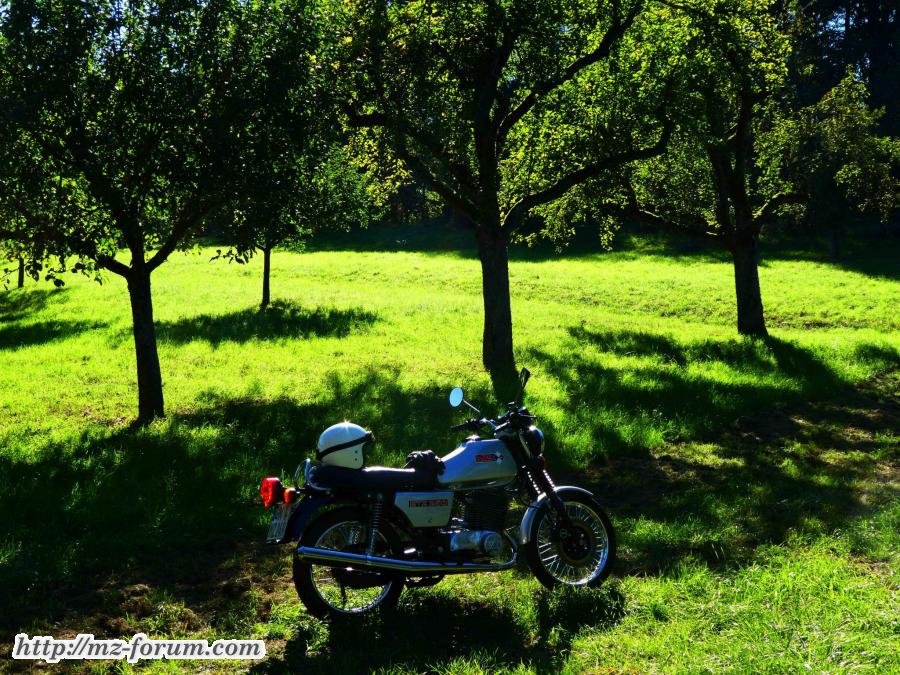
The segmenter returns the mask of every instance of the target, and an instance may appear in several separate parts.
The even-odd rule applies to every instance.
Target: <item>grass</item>
[[[287,553],[258,546],[266,524],[255,493],[261,474],[292,471],[326,425],[346,417],[373,429],[378,439],[375,461],[396,464],[412,448],[452,449],[447,390],[461,383],[472,401],[492,411],[489,383],[480,366],[480,281],[477,261],[468,253],[428,249],[426,240],[391,239],[381,248],[373,238],[358,252],[331,245],[303,254],[280,252],[273,257],[273,307],[258,314],[259,266],[209,262],[209,249],[174,257],[153,278],[168,418],[140,431],[128,427],[135,405],[133,354],[126,291],[116,278],[101,286],[75,278],[59,291],[40,285],[0,294],[0,636],[9,644],[15,632],[176,635],[264,637],[273,656],[256,669],[332,672],[374,670],[446,672],[632,670],[640,671],[757,670],[879,671],[898,669],[898,374],[900,343],[896,246],[834,265],[794,254],[767,258],[760,275],[772,338],[763,342],[735,336],[731,270],[717,252],[643,242],[614,254],[518,255],[511,268],[517,357],[533,371],[528,402],[548,436],[548,456],[559,474],[600,493],[620,532],[622,558],[610,583],[597,591],[548,594],[523,571],[445,581],[433,589],[408,592],[397,613],[368,625],[328,627],[306,616],[290,588]],[[370,647],[364,656],[342,647],[364,639]]]

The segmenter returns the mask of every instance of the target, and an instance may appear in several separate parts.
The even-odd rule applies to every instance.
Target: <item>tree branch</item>
[[[534,208],[559,198],[572,188],[609,170],[636,160],[647,159],[664,153],[673,129],[673,123],[667,119],[658,142],[649,147],[637,149],[611,155],[599,161],[572,172],[560,179],[552,185],[538,192],[523,197],[509,210],[503,220],[503,228],[510,231],[516,228],[527,213]]]
[[[780,207],[789,204],[801,204],[808,200],[808,194],[798,191],[788,191],[776,194],[765,202],[753,215],[754,221],[759,223],[763,223],[770,219]]]
[[[46,219],[34,213],[26,206],[20,202],[16,207],[32,229],[33,236],[24,238],[17,238],[21,242],[34,242],[41,239],[53,241],[66,247],[78,255],[94,261],[101,267],[126,278],[130,275],[131,268],[123,263],[108,255],[99,253],[96,248],[77,236],[63,234],[52,228],[46,226]],[[5,233],[1,230],[0,237]]]
[[[173,227],[172,231],[163,244],[147,262],[146,267],[149,274],[165,261],[181,242],[188,231],[199,224],[218,204],[217,200],[212,199],[202,204],[198,209],[187,211],[180,216]]]
[[[404,161],[415,176],[438,194],[450,205],[467,216],[470,220],[477,220],[478,209],[475,205],[456,193],[452,188],[441,181],[431,172],[421,158],[409,153],[405,145],[401,145],[397,151],[399,158]]]
[[[99,266],[123,277],[127,279],[131,275],[132,268],[110,256],[102,255],[97,257],[96,261]]]
[[[498,139],[503,140],[514,126],[536,105],[537,101],[573,78],[580,72],[590,66],[609,56],[613,46],[633,24],[642,6],[642,1],[638,0],[624,18],[620,20],[617,11],[612,24],[596,48],[572,62],[558,78],[539,84],[509,113],[500,122],[498,130]]]
[[[429,46],[431,50],[442,59],[447,68],[460,83],[464,84],[466,80],[465,74],[455,61],[449,51],[444,46],[437,42],[432,42]]]
[[[408,141],[422,145],[430,156],[440,163],[442,167],[457,183],[461,192],[473,197],[477,196],[478,191],[473,178],[467,170],[448,161],[447,154],[436,139],[424,129],[412,130],[398,120],[380,112],[368,113],[359,113],[349,104],[344,104],[343,108],[351,126],[358,128],[382,128],[387,129]],[[416,163],[416,171],[422,173],[426,181],[435,185],[435,191],[450,202],[451,200],[440,191],[438,187],[453,194],[454,206],[468,212],[476,207],[463,196],[456,194],[452,187],[439,179],[427,167],[424,161],[410,152],[404,143],[402,158],[412,169],[412,162]]]

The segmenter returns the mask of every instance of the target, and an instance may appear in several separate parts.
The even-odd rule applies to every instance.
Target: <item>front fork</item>
[[[546,496],[554,515],[554,519],[557,527],[569,525],[570,519],[566,511],[564,502],[557,492],[556,486],[549,474],[542,456],[538,455],[531,459],[526,471],[534,492],[533,498],[537,499],[542,492]]]

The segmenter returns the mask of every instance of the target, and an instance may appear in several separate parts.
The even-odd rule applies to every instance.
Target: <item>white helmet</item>
[[[364,465],[364,445],[373,439],[373,435],[357,424],[345,421],[331,426],[322,433],[318,441],[316,457],[321,462],[326,465],[355,469],[361,469]]]

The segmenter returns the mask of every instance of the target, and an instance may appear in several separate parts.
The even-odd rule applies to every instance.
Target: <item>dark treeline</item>
[[[434,214],[429,227],[464,226],[470,233],[481,263],[484,321],[482,359],[500,398],[510,397],[516,373],[508,267],[510,245],[543,237],[563,244],[580,228],[607,236],[627,220],[707,238],[733,257],[737,332],[755,337],[768,334],[757,267],[760,237],[772,226],[829,237],[832,255],[840,255],[841,241],[864,223],[883,223],[886,238],[897,209],[900,123],[897,8],[893,2],[714,0],[471,0],[337,2],[333,0],[164,0],[148,1],[0,0],[0,252],[20,287],[27,277],[61,283],[63,271],[122,276],[128,289],[133,319],[140,422],[164,415],[164,405],[152,302],[151,275],[174,252],[214,228],[227,242],[220,255],[240,263],[262,255],[261,310],[271,302],[270,253],[277,246],[301,244],[321,229],[364,225],[390,210]]]

